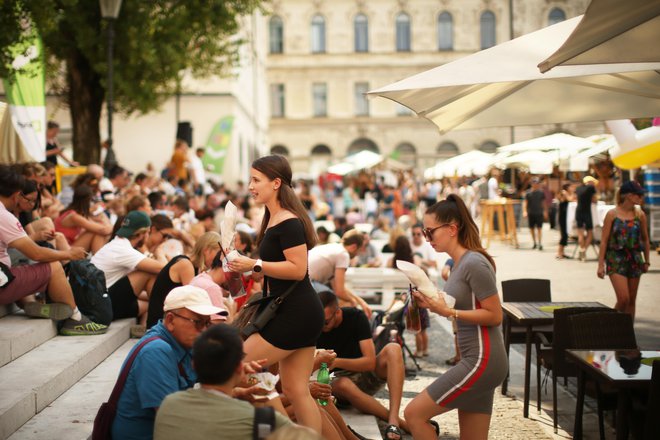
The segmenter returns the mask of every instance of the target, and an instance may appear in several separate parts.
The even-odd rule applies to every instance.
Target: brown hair
[[[362,245],[364,240],[363,234],[355,229],[352,229],[346,232],[345,232],[342,238],[342,243],[345,247],[356,243],[359,249]]]
[[[479,231],[468,209],[462,199],[455,194],[449,194],[445,200],[436,203],[427,209],[426,214],[434,216],[439,223],[456,223],[458,228],[458,241],[460,245],[467,249],[481,253],[491,264],[494,270],[496,267],[495,262],[482,246]]]
[[[199,238],[197,240],[190,256],[190,259],[194,267],[198,268],[199,272],[201,272],[207,269],[204,259],[203,253],[206,248],[215,247],[219,248],[219,244],[221,237],[219,233],[210,231],[204,234]],[[212,262],[208,262],[209,267]]]
[[[138,210],[144,206],[148,201],[147,197],[142,195],[137,195],[133,197],[126,203],[126,211],[129,212],[131,211]]]
[[[314,247],[318,240],[311,220],[304,206],[295,193],[291,185],[292,173],[291,168],[287,160],[283,156],[277,155],[270,155],[259,158],[252,163],[252,168],[264,174],[268,179],[272,181],[279,178],[282,182],[276,194],[282,208],[292,212],[302,222],[305,234],[307,248],[310,249]],[[260,230],[257,237],[257,246],[261,242],[270,219],[270,212],[266,207]]]

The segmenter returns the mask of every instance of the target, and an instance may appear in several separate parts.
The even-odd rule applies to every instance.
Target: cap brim
[[[207,316],[217,314],[227,316],[228,312],[222,308],[210,305],[197,305],[195,306],[186,306],[185,308],[191,311],[200,315]]]

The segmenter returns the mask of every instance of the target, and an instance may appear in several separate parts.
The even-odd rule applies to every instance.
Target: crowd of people
[[[171,161],[159,176],[151,170],[134,176],[118,164],[108,169],[92,164],[57,194],[54,183],[55,161],[61,150],[54,142],[46,162],[0,166],[0,262],[4,280],[0,285],[0,304],[16,303],[28,316],[57,320],[62,335],[96,335],[106,333],[108,325],[92,321],[79,310],[65,269],[70,261],[87,260],[103,274],[114,319],[136,319],[130,333],[141,340],[134,348],[112,428],[112,438],[204,438],[221,430],[232,438],[251,438],[255,424],[261,425],[254,408],[266,408],[267,433],[300,430],[299,435],[337,439],[364,438],[345,423],[336,407],[346,403],[387,423],[386,438],[399,439],[405,431],[420,439],[436,437],[438,427],[431,417],[458,408],[462,437],[487,438],[494,390],[506,376],[507,364],[499,326],[502,319],[493,258],[483,248],[474,218],[479,215],[479,200],[502,196],[497,170],[490,177],[418,184],[412,174],[402,172],[397,178],[365,174],[341,182],[328,180],[317,183],[294,182],[289,162],[280,155],[265,156],[252,162],[249,183],[230,188],[207,181],[202,164],[203,148],[191,155],[185,142],[177,141]],[[401,410],[405,368],[401,346],[396,340],[376,349],[371,326],[372,310],[363,298],[346,288],[346,272],[349,267],[394,267],[397,260],[408,261],[447,280],[444,289],[457,300],[451,309],[443,299],[412,292],[421,309],[421,330],[416,332],[416,357],[428,356],[429,311],[453,320],[457,354],[446,362],[453,367]],[[639,276],[648,269],[648,240],[645,217],[634,207],[643,191],[632,183],[621,188],[617,208],[606,217],[597,276],[609,275],[617,295],[617,309],[633,314]],[[541,228],[549,216],[547,196],[536,177],[524,189],[523,213],[531,229],[535,248],[543,250]],[[577,192],[581,255],[589,243],[593,223],[579,203],[592,203],[594,192],[580,187]],[[219,227],[229,201],[239,210],[231,247],[223,248]],[[558,258],[563,258],[567,241],[566,204],[574,198],[570,183],[558,195],[561,238]],[[266,371],[279,376],[276,398],[254,380]],[[336,375],[328,385],[312,379],[323,363]],[[385,406],[372,396],[387,384],[390,405]],[[438,252],[450,256],[444,266],[438,264]],[[595,179],[586,176],[583,187],[593,187]],[[270,311],[270,319],[259,320]]]

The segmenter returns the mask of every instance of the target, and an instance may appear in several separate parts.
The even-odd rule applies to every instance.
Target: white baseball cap
[[[227,311],[222,308],[213,305],[207,292],[201,288],[188,285],[173,288],[166,297],[163,308],[164,312],[184,308],[188,309],[197,314],[207,316],[217,314],[222,314],[226,315]]]

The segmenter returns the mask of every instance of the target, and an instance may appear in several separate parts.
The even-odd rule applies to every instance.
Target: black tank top
[[[170,268],[175,264],[182,259],[190,259],[184,255],[179,255],[171,259],[167,264],[159,273],[154,283],[149,301],[146,328],[149,329],[159,321],[163,316],[163,307],[165,298],[171,290],[182,285],[181,283],[173,281],[170,276]]]

